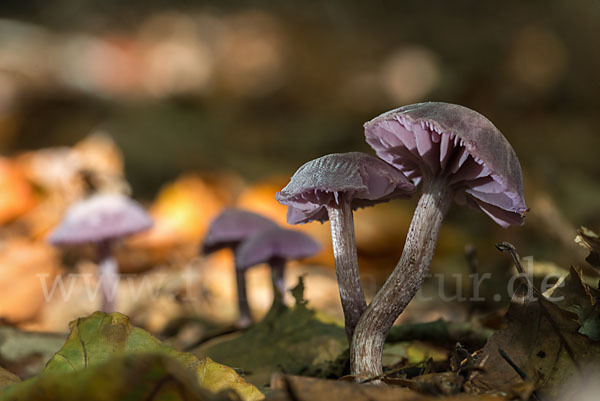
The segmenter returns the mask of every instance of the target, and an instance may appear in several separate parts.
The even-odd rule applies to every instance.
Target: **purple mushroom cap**
[[[50,235],[49,242],[55,245],[63,245],[80,244],[90,242],[100,242],[105,240],[116,239],[134,234],[150,228],[153,223],[151,218],[146,212],[141,205],[129,198],[119,194],[97,194],[77,202],[69,208],[60,224]]]
[[[305,223],[315,220],[324,221],[328,219],[326,206],[338,204],[342,196],[350,200],[353,209],[369,206],[396,198],[409,197],[415,190],[414,184],[405,177],[403,173],[393,166],[376,157],[360,152],[329,154],[306,163],[297,170],[286,187],[276,194],[276,198],[280,203],[288,205],[287,221],[291,224]]]
[[[267,229],[260,232],[241,243],[235,254],[237,269],[247,269],[258,264],[267,263],[274,259],[292,260],[305,258],[313,255],[320,251],[321,247],[318,243],[309,236],[300,232],[277,227]]]
[[[271,220],[258,214],[243,210],[232,208],[228,208],[218,215],[211,223],[207,234],[203,242],[202,251],[206,255],[222,248],[233,247],[251,235],[268,228],[274,228],[278,225]]]
[[[460,105],[436,102],[427,102],[401,107],[381,115],[364,124],[366,140],[381,158],[394,165],[417,184],[424,177],[446,175],[455,191],[455,200],[462,204],[466,202],[482,210],[501,226],[521,225],[527,210],[524,199],[521,167],[514,151],[509,142],[489,120],[477,112]]]

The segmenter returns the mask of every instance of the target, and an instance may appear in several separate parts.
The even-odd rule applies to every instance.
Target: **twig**
[[[510,365],[521,378],[523,381],[527,381],[527,376],[525,372],[515,363],[501,347],[498,347],[498,351],[503,359]]]

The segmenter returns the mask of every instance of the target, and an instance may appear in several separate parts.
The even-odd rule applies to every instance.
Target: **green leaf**
[[[343,355],[348,346],[343,328],[337,325],[325,322],[319,318],[315,311],[307,307],[303,294],[303,280],[292,290],[297,304],[292,308],[275,304],[265,318],[236,338],[210,342],[201,346],[193,352],[198,355],[208,356],[229,365],[238,367],[248,372],[248,381],[261,386],[269,382],[272,372],[281,371],[288,373],[310,375],[323,377],[340,376],[343,372],[344,364],[332,363],[339,359],[347,361],[347,355]]]
[[[108,314],[101,312],[96,312],[88,317],[78,319],[70,323],[71,332],[66,342],[48,363],[40,376],[20,385],[12,386],[7,394],[27,394],[29,387],[40,388],[47,385],[49,389],[78,394],[82,392],[108,391],[112,394],[120,394],[107,399],[121,399],[127,383],[134,382],[140,388],[133,393],[143,398],[126,398],[131,400],[144,399],[141,394],[148,394],[146,390],[149,386],[162,386],[162,380],[173,381],[177,388],[183,387],[193,393],[195,385],[211,391],[234,390],[243,401],[261,400],[265,396],[254,386],[246,382],[232,369],[214,362],[210,359],[200,360],[192,354],[178,351],[162,343],[146,331],[130,324],[128,317],[119,313]],[[182,393],[175,393],[166,398],[147,398],[150,399],[187,399],[179,397]],[[188,383],[188,376],[193,378],[193,385]],[[61,392],[61,397],[48,399],[63,399]],[[140,373],[140,378],[134,375]],[[26,397],[16,399],[31,399]],[[146,378],[148,382],[141,379]]]

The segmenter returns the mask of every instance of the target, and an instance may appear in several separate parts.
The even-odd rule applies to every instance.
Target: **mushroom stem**
[[[350,203],[341,198],[339,205],[331,206],[327,206],[327,210],[330,223],[333,249],[339,290],[344,316],[346,333],[349,345],[351,342],[354,330],[362,314],[366,308],[366,303],[359,275],[356,245],[354,229],[353,214]]]
[[[375,377],[382,374],[382,352],[384,343],[390,329],[395,321],[418,291],[428,273],[436,245],[442,223],[452,201],[454,193],[444,177],[434,177],[423,182],[423,192],[415,211],[406,239],[402,255],[396,267],[358,322],[352,342],[350,353],[352,374],[358,377]]]
[[[272,258],[269,263],[271,270],[271,277],[272,281],[274,302],[282,302],[285,294],[285,280],[284,275],[286,260],[282,258]]]
[[[245,269],[240,269],[236,267],[235,270],[238,301],[238,310],[239,314],[238,321],[237,325],[241,328],[249,327],[252,323],[252,318],[248,301],[247,296],[247,291],[245,273],[246,273]]]
[[[108,240],[104,240],[97,244],[99,276],[100,287],[102,291],[102,299],[101,310],[107,313],[111,313],[115,311],[115,307],[118,282],[118,267],[116,259],[112,256],[112,241]]]

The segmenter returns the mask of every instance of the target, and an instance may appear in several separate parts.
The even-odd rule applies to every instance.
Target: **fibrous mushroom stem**
[[[364,313],[359,321],[352,341],[350,353],[352,374],[360,378],[378,376],[382,374],[382,351],[385,340],[393,323],[416,294],[428,273],[443,220],[453,199],[453,192],[444,178],[439,177],[426,180],[423,184],[423,192],[415,211],[407,236],[402,255],[396,267]]]
[[[238,323],[237,323],[240,328],[244,328],[249,327],[252,323],[252,318],[248,301],[247,296],[247,290],[245,274],[246,273],[245,269],[240,269],[236,267],[235,269],[236,277],[236,282],[238,301],[238,313],[239,311]]]
[[[362,314],[366,308],[366,303],[359,275],[356,245],[354,229],[353,214],[350,203],[341,198],[339,205],[327,206],[327,210],[330,223],[333,249],[339,290],[345,321],[345,329],[349,345],[350,344],[354,330]]]
[[[115,307],[118,282],[118,267],[116,259],[112,256],[112,242],[109,240],[103,240],[97,245],[98,256],[99,280],[102,293],[102,299],[101,310],[107,313],[111,313],[115,311]]]
[[[284,275],[286,260],[282,258],[272,258],[269,263],[271,270],[271,275],[273,290],[273,295],[275,300],[282,302],[285,294],[285,275]]]

